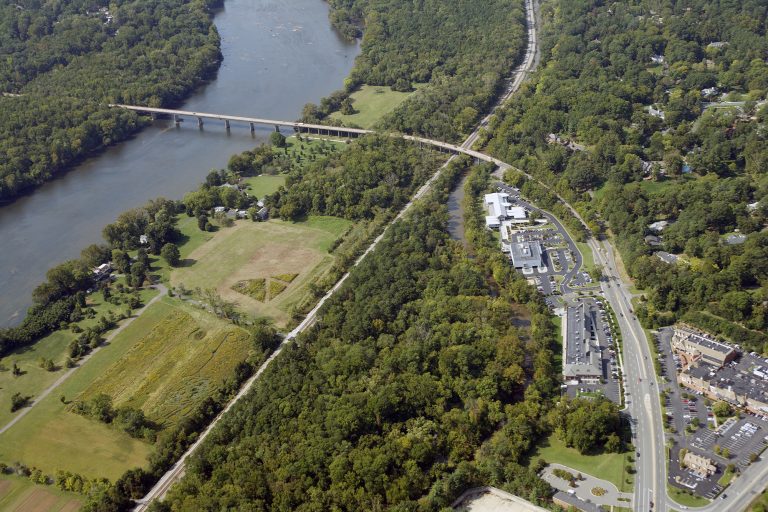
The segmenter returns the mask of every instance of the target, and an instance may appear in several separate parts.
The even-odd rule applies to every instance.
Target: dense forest
[[[421,150],[416,146],[401,139],[384,136],[367,136],[353,142],[349,149],[288,173],[285,187],[266,199],[266,204],[283,219],[294,220],[313,214],[333,215],[354,220],[374,218],[381,211],[398,210],[407,202],[419,185],[435,172],[444,159],[439,153]]]
[[[628,270],[644,290],[645,299],[637,313],[650,328],[683,319],[737,341],[744,340],[748,348],[768,351],[768,311],[766,305],[768,270],[768,239],[765,235],[768,149],[766,135],[768,77],[766,19],[768,8],[764,2],[714,3],[702,0],[605,4],[588,0],[573,2],[556,0],[543,3],[543,67],[490,126],[483,143],[490,152],[533,173],[578,207],[593,230],[614,236]],[[662,250],[679,256],[676,264],[665,263],[652,253]],[[656,221],[668,221],[667,227],[650,228]],[[717,108],[722,101],[735,101],[730,108]]]
[[[463,489],[489,480],[535,500],[546,499],[550,489],[531,471],[518,463],[539,433],[545,403],[557,392],[558,370],[551,362],[556,333],[542,305],[533,298],[529,309],[534,327],[529,331],[519,331],[509,320],[517,315],[508,290],[496,297],[482,267],[469,260],[460,246],[446,238],[446,208],[434,204],[448,187],[444,185],[404,220],[396,223],[374,253],[355,269],[344,287],[324,308],[317,326],[300,336],[266,372],[251,394],[234,408],[190,462],[184,479],[157,510],[177,510],[234,508],[260,510],[434,510],[448,505]],[[509,282],[523,281],[509,271]]]
[[[218,1],[163,0],[159,1],[137,0],[115,2],[75,0],[67,2],[42,2],[38,0],[0,1],[0,54],[5,55],[0,64],[0,201],[12,198],[25,189],[48,180],[82,157],[133,134],[141,126],[136,114],[108,108],[106,104],[119,102],[166,106],[179,101],[217,69],[221,58],[218,33],[211,21],[210,10]]]
[[[553,431],[584,454],[621,449],[621,421],[616,406],[608,401],[559,400],[558,333],[540,296],[505,261],[485,227],[478,198],[490,184],[490,167],[475,167],[467,183],[467,228],[472,258],[460,244],[447,238],[445,199],[468,164],[455,160],[444,170],[429,196],[417,203],[411,213],[393,225],[375,251],[353,269],[347,282],[322,310],[317,324],[285,349],[246,398],[237,404],[189,461],[185,476],[162,502],[153,503],[153,510],[438,510],[446,508],[466,489],[480,485],[494,485],[546,505],[552,491],[538,476],[536,463],[529,466],[526,455],[537,439]]]
[[[383,128],[426,135],[441,140],[454,141],[471,130],[483,111],[487,110],[502,88],[504,78],[508,76],[521,58],[526,44],[524,5],[521,0],[460,0],[447,3],[441,0],[406,2],[398,0],[331,0],[332,13],[331,18],[334,25],[350,36],[358,35],[363,26],[362,52],[345,84],[345,89],[325,99],[319,106],[309,105],[304,110],[305,120],[316,120],[339,108],[344,98],[357,87],[363,84],[390,86],[399,91],[411,91],[414,83],[428,83],[381,122]]]

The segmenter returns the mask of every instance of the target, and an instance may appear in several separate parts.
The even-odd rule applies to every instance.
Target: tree
[[[621,448],[621,443],[619,437],[615,433],[611,433],[606,437],[605,451],[612,453],[618,453]]]
[[[149,257],[146,248],[139,248],[137,252],[137,257],[136,262],[144,266],[145,268],[149,269],[150,267]]]
[[[712,408],[713,413],[719,418],[724,418],[729,416],[732,414],[732,410],[731,406],[727,403],[722,401],[718,401]]]
[[[275,147],[282,148],[286,146],[286,137],[278,131],[275,131],[270,134],[270,143]]]
[[[29,397],[20,395],[22,394],[18,392],[12,395],[11,399],[11,403],[10,412],[14,412],[26,406],[29,401]]]
[[[112,263],[114,267],[119,273],[124,274],[128,273],[130,269],[130,259],[126,252],[122,250],[118,249],[113,249],[111,255]]]
[[[207,231],[207,227],[209,223],[208,218],[205,214],[198,216],[197,219],[198,228],[203,231]]]
[[[174,267],[178,265],[180,260],[180,253],[178,247],[173,243],[167,243],[162,247],[161,252],[161,256],[169,265]]]
[[[345,98],[341,103],[340,112],[344,115],[352,115],[356,113],[356,111],[353,106],[353,100],[350,98]]]
[[[130,275],[131,283],[134,288],[140,288],[143,284],[146,278],[146,267],[137,262],[131,266],[131,270]]]

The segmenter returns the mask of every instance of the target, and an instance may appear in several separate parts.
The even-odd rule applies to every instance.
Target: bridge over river
[[[232,122],[248,124],[253,132],[256,125],[274,126],[277,132],[282,128],[292,129],[296,133],[302,133],[315,134],[320,136],[346,138],[356,138],[362,135],[379,133],[373,130],[306,123],[292,121],[276,120],[224,114],[198,112],[120,104],[109,104],[110,107],[126,109],[155,117],[159,115],[172,116],[177,126],[185,117],[197,119],[198,126],[202,128],[206,120],[214,120],[223,121],[225,128],[229,130]],[[509,168],[508,164],[483,153],[473,150],[469,147],[474,139],[470,138],[463,145],[456,145],[432,139],[393,132],[387,134],[393,137],[397,137],[424,145],[432,146],[440,151],[457,155],[462,154],[467,155],[478,161],[491,162],[503,170]]]

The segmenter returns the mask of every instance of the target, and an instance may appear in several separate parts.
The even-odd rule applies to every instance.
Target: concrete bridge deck
[[[153,115],[161,114],[173,116],[174,120],[178,123],[181,117],[193,117],[198,119],[198,124],[202,127],[202,119],[222,120],[229,129],[229,122],[240,122],[250,124],[252,131],[257,123],[259,125],[274,126],[278,131],[280,127],[292,129],[297,133],[307,133],[330,136],[353,138],[363,135],[377,133],[372,130],[305,123],[299,122],[248,117],[214,113],[208,113],[120,104],[109,104],[110,107],[120,108]],[[429,145],[441,151],[453,154],[463,154],[471,157],[478,161],[491,162],[503,170],[510,167],[502,161],[464,146],[457,145],[431,139],[392,132],[388,136],[397,137],[424,145]]]

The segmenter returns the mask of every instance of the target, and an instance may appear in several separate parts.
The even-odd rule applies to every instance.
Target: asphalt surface
[[[314,324],[318,312],[327,299],[341,286],[348,276],[348,271],[325,295],[298,326],[287,335],[281,344],[245,384],[240,391],[202,433],[198,439],[144,497],[137,502],[134,512],[142,512],[147,509],[152,501],[163,498],[172,485],[184,474],[186,460],[207,437],[221,418],[238,401],[246,395],[271,362],[277,357],[287,343],[291,342],[299,333]],[[511,97],[538,63],[539,53],[537,34],[538,6],[534,0],[526,0],[526,6],[528,26],[528,43],[523,62],[512,74],[507,89],[488,115],[460,146],[450,144],[419,137],[401,136],[405,139],[444,148],[452,151],[463,150],[462,152],[497,164],[502,168],[509,168],[507,164],[470,149],[478,138],[482,130],[499,107]],[[395,218],[355,262],[352,268],[358,265],[378,244],[392,224],[404,216],[414,203],[426,193],[440,173],[440,169],[416,193]],[[453,160],[453,155],[448,161]]]

